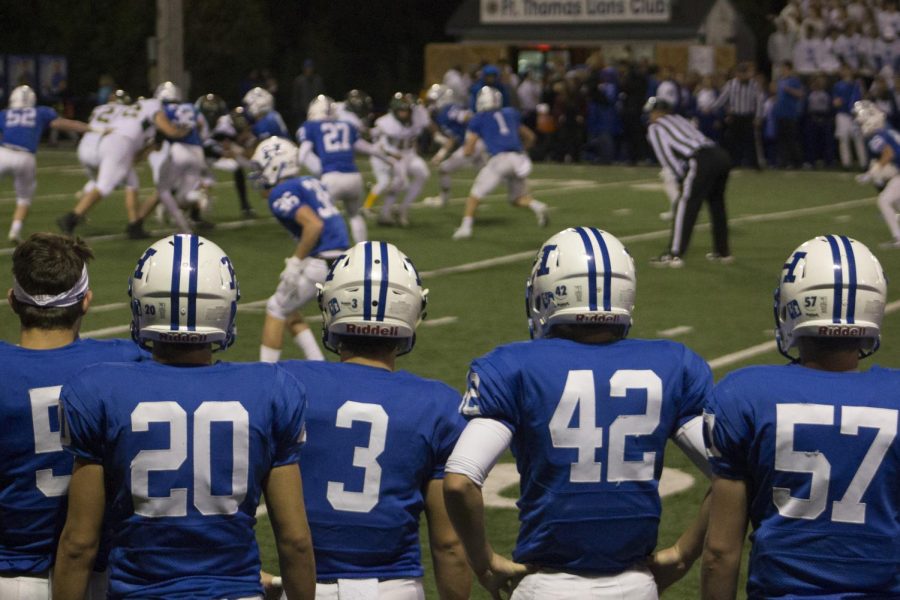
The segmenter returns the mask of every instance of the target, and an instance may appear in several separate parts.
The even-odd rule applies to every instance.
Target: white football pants
[[[404,578],[379,581],[373,579],[361,580],[339,579],[337,584],[328,584],[316,583],[316,600],[426,600],[421,578]],[[283,594],[281,598],[285,600],[286,596]]]
[[[503,152],[491,157],[483,168],[478,173],[470,191],[470,196],[480,199],[489,194],[503,181],[507,181],[508,189],[508,199],[510,203],[527,194],[526,178],[530,175],[532,168],[532,163],[528,155],[522,152]]]
[[[542,571],[528,575],[523,578],[512,594],[510,600],[658,600],[658,591],[651,573],[646,569],[633,569],[619,574],[607,576],[582,576],[571,573]]]
[[[0,177],[11,173],[14,180],[14,186],[18,205],[30,206],[36,187],[36,164],[35,155],[25,150],[17,150],[0,146]]]
[[[883,218],[891,233],[894,240],[900,240],[900,224],[898,224],[898,217],[900,217],[900,174],[890,179],[879,195],[877,200],[878,206]]]

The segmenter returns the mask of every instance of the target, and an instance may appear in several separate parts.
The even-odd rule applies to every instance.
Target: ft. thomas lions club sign
[[[671,0],[480,0],[480,19],[482,23],[507,24],[563,23],[572,24],[619,22],[664,22],[669,20],[671,15]]]

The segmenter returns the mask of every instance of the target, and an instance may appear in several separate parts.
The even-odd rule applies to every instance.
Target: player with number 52
[[[900,598],[900,446],[897,436],[900,407],[900,372],[875,366],[859,373],[860,359],[877,351],[885,308],[887,279],[877,258],[862,243],[842,235],[826,235],[802,243],[785,261],[775,296],[775,333],[780,352],[793,361],[789,365],[748,367],[732,373],[716,386],[705,414],[708,452],[714,473],[709,529],[702,570],[703,599],[735,599],[742,547],[749,518],[753,528],[747,594],[751,598]]]

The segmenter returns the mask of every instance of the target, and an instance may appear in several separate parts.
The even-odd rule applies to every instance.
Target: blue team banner
[[[37,78],[36,77],[36,58],[32,55],[8,55],[7,60],[7,89],[8,91],[20,85],[28,85],[36,89]]]
[[[41,98],[48,99],[58,99],[67,85],[68,75],[68,70],[67,57],[60,55],[40,55],[38,58],[38,65],[39,85],[38,92]]]

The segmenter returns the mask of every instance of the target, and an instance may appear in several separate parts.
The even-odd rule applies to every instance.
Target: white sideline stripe
[[[708,363],[711,368],[714,369],[734,364],[755,356],[773,351],[777,351],[777,345],[774,340],[770,340],[741,350],[712,359]],[[896,300],[885,305],[885,314],[890,314],[900,309],[900,300]]]
[[[689,333],[694,329],[692,326],[682,325],[671,328],[657,331],[657,335],[663,337],[670,338]]]

